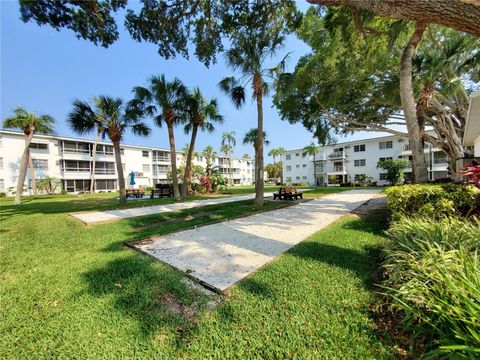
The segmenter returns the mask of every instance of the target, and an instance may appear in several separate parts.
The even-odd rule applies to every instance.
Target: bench
[[[167,184],[157,184],[155,188],[151,190],[150,198],[152,199],[156,196],[160,197],[158,198],[165,197],[169,197],[173,196],[173,192],[171,187]]]
[[[298,191],[297,191],[296,187],[289,186],[287,187],[280,187],[278,191],[278,192],[273,193],[274,198],[272,199],[276,200],[277,198],[280,200],[298,200],[298,198],[303,199],[303,193]]]
[[[138,198],[142,198],[144,195],[144,190],[142,189],[126,189],[126,198],[133,197]]]

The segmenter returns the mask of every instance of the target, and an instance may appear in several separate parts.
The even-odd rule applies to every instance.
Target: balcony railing
[[[334,172],[342,172],[344,171],[344,167],[339,165],[335,165],[334,168]]]
[[[153,157],[153,161],[162,162],[169,162],[170,160],[170,158],[168,157],[163,157],[159,156],[157,157]]]
[[[341,151],[336,151],[338,152],[334,152],[328,155],[329,160],[330,159],[334,159],[343,158],[345,157],[345,152]]]
[[[88,149],[74,149],[64,148],[63,151],[64,153],[73,154],[90,154],[90,150]]]
[[[67,167],[62,170],[65,172],[72,172],[76,173],[81,172],[86,172],[90,173],[90,168],[75,168]]]
[[[116,174],[115,169],[109,169],[95,168],[95,174],[100,175],[114,175]]]

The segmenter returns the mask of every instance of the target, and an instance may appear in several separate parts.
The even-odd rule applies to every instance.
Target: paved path
[[[149,240],[136,244],[136,248],[191,275],[212,288],[222,291],[269,262],[282,253],[362,204],[371,199],[379,196],[379,190],[369,189],[367,190],[354,190],[328,195],[321,198],[295,205],[291,207],[253,215],[235,220],[200,227],[196,229],[183,231],[163,236],[153,237]]]
[[[120,210],[100,211],[76,213],[72,213],[71,215],[89,225],[97,223],[118,220],[128,218],[151,215],[187,209],[204,206],[235,202],[245,200],[254,199],[255,194],[227,197],[205,200],[199,200],[177,203],[140,207]],[[264,196],[267,197],[272,196],[273,193],[265,193]],[[310,189],[305,189],[303,191],[307,191]]]

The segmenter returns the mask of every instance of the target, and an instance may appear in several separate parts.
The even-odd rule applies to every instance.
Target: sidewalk
[[[204,226],[199,228],[151,238],[134,245],[137,249],[154,257],[192,276],[209,287],[222,291],[256,270],[287,250],[369,200],[378,197],[380,190],[371,189],[367,190],[354,190],[333,194],[286,208],[258,214],[231,221]]]
[[[255,199],[255,194],[245,195],[219,198],[215,199],[199,200],[170,204],[149,206],[126,209],[105,211],[100,211],[77,213],[71,213],[70,215],[89,225],[97,223],[118,220],[128,218],[151,215],[187,209],[204,206],[211,205],[221,204],[246,200]],[[273,193],[265,193],[264,196],[268,197],[273,195]]]

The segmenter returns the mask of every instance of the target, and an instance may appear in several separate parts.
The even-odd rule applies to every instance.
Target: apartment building
[[[90,175],[92,171],[92,153],[94,142],[89,140],[67,137],[35,135],[30,147],[30,151],[36,178],[54,177],[62,180],[63,189],[69,192],[77,192],[90,191]],[[166,149],[122,144],[121,149],[122,164],[127,186],[129,182],[129,175],[132,171],[135,175],[135,187],[144,187],[167,182],[167,174],[171,170],[170,157],[170,150]],[[7,192],[11,188],[16,188],[22,154],[24,149],[24,137],[23,133],[12,131],[0,130],[0,192]],[[94,191],[112,191],[118,189],[115,159],[112,144],[105,142],[98,142],[96,155]],[[235,185],[247,185],[253,182],[253,161],[245,159],[232,158],[232,180]],[[213,161],[213,165],[228,178],[228,160],[224,157],[216,157]],[[201,155],[193,159],[194,164],[206,168],[206,161]],[[185,164],[185,158],[181,153],[177,153],[177,167]],[[26,185],[29,189],[31,181],[30,171],[27,171]]]
[[[307,183],[311,185],[329,185],[357,181],[361,175],[366,175],[379,185],[387,185],[385,175],[382,170],[377,168],[378,161],[392,159],[404,159],[409,161],[409,166],[405,171],[406,180],[411,178],[412,172],[411,164],[412,154],[408,139],[398,136],[385,136],[371,139],[347,142],[322,147],[315,157],[304,154],[302,149],[290,150],[281,155],[284,179],[288,183]],[[429,175],[431,180],[447,177],[447,159],[445,153],[427,143],[424,149],[427,156]]]

